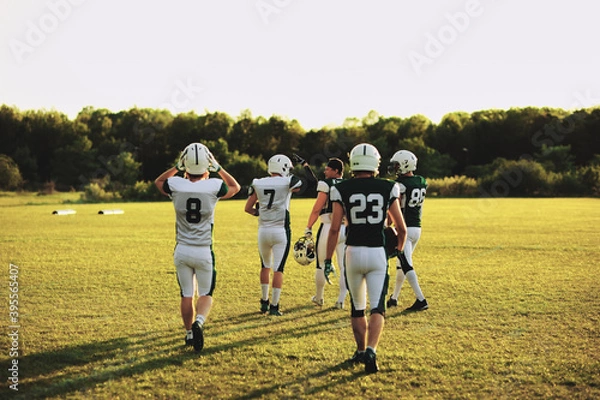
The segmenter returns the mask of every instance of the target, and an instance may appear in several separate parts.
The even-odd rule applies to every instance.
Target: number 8
[[[187,222],[192,223],[199,223],[201,219],[201,215],[200,213],[201,207],[201,203],[200,199],[196,198],[189,198],[186,203],[186,218]]]

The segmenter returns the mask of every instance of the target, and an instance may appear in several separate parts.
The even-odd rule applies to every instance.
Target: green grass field
[[[407,315],[400,311],[415,300],[409,286],[403,289],[400,308],[389,310],[378,354],[381,372],[365,376],[362,367],[343,364],[354,350],[348,310],[333,310],[338,286],[326,287],[326,306],[321,310],[312,305],[314,266],[303,267],[288,259],[281,303],[283,318],[259,315],[259,261],[256,246],[256,219],[243,213],[243,200],[221,201],[217,207],[215,237],[218,279],[213,310],[205,327],[206,347],[199,355],[184,346],[177,285],[171,258],[174,244],[174,216],[171,203],[59,204],[70,195],[48,196],[0,195],[2,286],[1,316],[4,327],[0,361],[4,375],[0,398],[32,398],[305,399],[413,399],[523,399],[530,398],[585,399],[600,398],[600,201],[596,199],[429,199],[425,201],[423,234],[413,260],[431,309]],[[11,356],[9,300],[11,279],[18,279],[18,358]],[[294,240],[302,233],[313,200],[292,199],[291,209]],[[18,392],[9,389],[12,361],[18,359]],[[124,215],[97,215],[102,208],[123,208]],[[77,215],[55,216],[51,211],[64,208],[76,209]],[[10,274],[10,262],[19,267]]]

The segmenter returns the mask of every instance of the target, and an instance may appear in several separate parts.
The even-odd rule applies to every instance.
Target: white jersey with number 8
[[[218,200],[227,193],[228,187],[222,180],[214,178],[192,182],[187,179],[179,177],[170,177],[165,183],[165,191],[171,196],[174,206],[176,214],[176,243],[197,246],[208,246],[212,245],[212,231],[214,220],[214,210]]]

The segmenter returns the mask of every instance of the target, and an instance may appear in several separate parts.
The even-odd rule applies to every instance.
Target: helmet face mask
[[[209,164],[208,154],[208,150],[204,144],[198,143],[192,143],[185,148],[182,153],[183,163],[185,170],[188,174],[195,175],[202,175],[208,170]]]
[[[286,155],[278,154],[271,157],[268,162],[268,174],[278,174],[284,177],[289,176],[294,164],[292,162]]]
[[[367,143],[362,143],[355,146],[350,153],[349,158],[350,164],[350,168],[353,172],[364,171],[376,173],[379,167],[381,157],[375,146]]]
[[[387,170],[391,173],[393,172],[397,175],[401,175],[417,170],[417,163],[418,159],[412,152],[405,150],[400,150],[395,153],[392,157],[390,161],[391,163]]]
[[[398,175],[399,173],[399,163],[394,161],[393,161],[388,165],[387,170],[388,174],[391,175]]]
[[[313,262],[316,258],[315,247],[313,240],[303,236],[295,243],[293,249],[293,253],[295,261],[304,266],[308,265]]]

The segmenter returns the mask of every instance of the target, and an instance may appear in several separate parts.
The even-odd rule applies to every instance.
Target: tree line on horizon
[[[470,190],[458,189],[436,190],[438,194],[452,195],[533,196],[600,196],[600,107],[568,111],[562,109],[532,107],[447,113],[437,125],[422,115],[385,117],[373,110],[362,118],[348,118],[339,126],[305,130],[298,121],[276,116],[255,118],[247,109],[234,118],[223,112],[208,112],[204,115],[188,112],[174,115],[168,110],[137,108],[116,112],[101,108],[85,107],[73,120],[57,110],[22,110],[2,104],[0,114],[0,190],[35,190],[86,191],[89,200],[142,200],[158,198],[151,183],[164,170],[175,163],[181,150],[191,142],[206,143],[221,164],[246,188],[255,177],[266,176],[266,161],[274,154],[298,154],[308,160],[317,175],[321,174],[328,157],[338,157],[347,163],[349,150],[358,143],[367,142],[376,146],[382,155],[381,176],[386,176],[389,159],[399,149],[411,150],[419,159],[417,172],[436,185],[459,185],[469,182]]]

